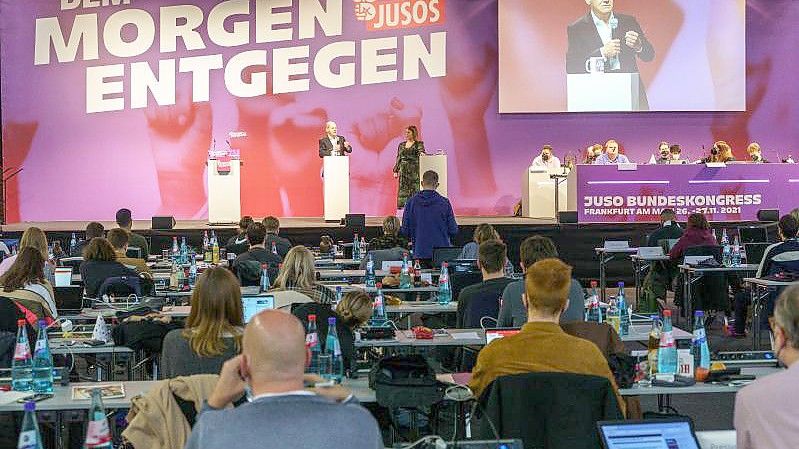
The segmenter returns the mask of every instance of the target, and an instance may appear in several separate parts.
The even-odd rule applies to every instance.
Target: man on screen
[[[344,155],[352,152],[351,146],[343,136],[337,135],[337,126],[335,122],[327,121],[325,129],[325,136],[319,140],[319,157]]]
[[[568,47],[566,58],[567,74],[579,74],[586,73],[586,62],[590,57],[604,57],[604,71],[611,73],[639,73],[637,59],[647,62],[653,60],[655,55],[653,46],[647,39],[636,19],[632,16],[613,13],[614,0],[584,0],[591,9],[587,14],[567,27]],[[648,110],[648,103],[642,82],[640,88],[640,110]]]
[[[619,153],[619,144],[614,140],[609,140],[605,146],[605,152],[596,158],[593,164],[596,165],[602,165],[625,164],[630,163],[629,159],[624,155]]]

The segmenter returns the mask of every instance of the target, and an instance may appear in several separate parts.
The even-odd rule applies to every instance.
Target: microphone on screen
[[[616,31],[618,27],[618,19],[614,16],[613,16],[609,19],[608,23],[612,31],[612,38],[616,38]],[[615,69],[616,62],[618,61],[618,55],[617,55],[612,58],[610,62],[611,70]]]

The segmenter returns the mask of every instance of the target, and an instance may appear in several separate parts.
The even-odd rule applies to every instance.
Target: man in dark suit
[[[319,140],[319,157],[322,158],[326,156],[337,155],[344,155],[352,152],[351,146],[343,136],[337,135],[337,127],[335,122],[330,121],[326,123],[325,132],[325,136]]]
[[[605,72],[614,73],[639,73],[637,59],[647,62],[654,59],[655,53],[652,44],[648,41],[636,19],[632,16],[613,13],[614,0],[584,0],[591,8],[587,14],[568,26],[568,48],[566,57],[567,73],[572,74],[586,73],[586,61],[592,57],[603,57],[605,62]],[[640,88],[640,110],[648,110],[648,103],[642,82]]]

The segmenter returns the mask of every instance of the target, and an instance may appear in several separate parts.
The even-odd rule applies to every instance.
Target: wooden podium
[[[421,184],[422,175],[429,170],[435,171],[439,177],[439,186],[436,190],[439,194],[446,197],[447,195],[447,156],[443,154],[427,155],[423,153],[420,157],[419,174]]]
[[[215,159],[207,159],[208,206],[208,223],[237,223],[241,218],[241,161],[237,159],[232,159],[228,162],[230,171],[226,169],[219,173],[219,161]]]
[[[350,212],[349,205],[349,157],[345,156],[325,156],[323,159],[323,184],[324,206],[324,217],[325,221],[333,221],[338,222]]]
[[[640,77],[638,73],[598,73],[594,74],[567,74],[567,112],[637,111],[640,109]]]
[[[531,166],[526,168],[522,178],[522,216],[530,218],[538,218],[557,219],[557,214],[555,208],[556,183],[561,181],[557,188],[558,196],[558,206],[561,211],[566,210],[567,200],[566,183],[558,178],[550,178],[550,175],[546,167],[541,167]]]

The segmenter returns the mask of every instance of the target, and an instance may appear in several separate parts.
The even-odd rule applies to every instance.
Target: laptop
[[[490,344],[493,341],[503,338],[507,336],[514,335],[520,332],[520,328],[486,328],[485,333],[486,345]]]
[[[54,273],[55,283],[55,287],[69,287],[72,283],[72,267],[56,267]]]
[[[249,323],[250,319],[262,311],[274,309],[275,301],[273,295],[260,295],[256,296],[241,296],[244,322]]]
[[[628,449],[635,448],[658,449],[700,449],[691,421],[688,417],[646,420],[607,421],[601,421],[597,424],[604,449]]]
[[[768,242],[767,231],[766,227],[754,226],[748,227],[739,227],[738,230],[739,235],[741,244],[754,243],[759,243]]]
[[[764,257],[766,249],[772,245],[769,243],[746,243],[744,246],[746,256],[746,260],[748,264],[755,264],[759,265]]]
[[[75,285],[77,286],[58,286],[54,287],[54,299],[59,315],[72,314],[78,314],[83,308],[83,287]]]

